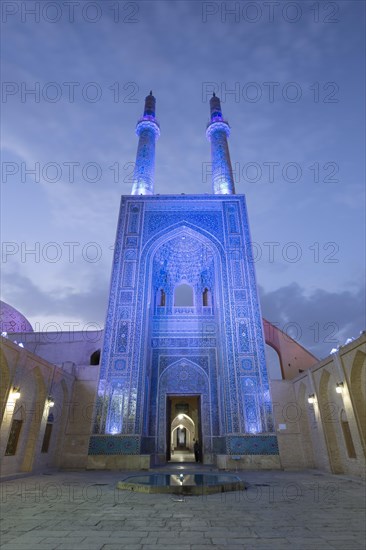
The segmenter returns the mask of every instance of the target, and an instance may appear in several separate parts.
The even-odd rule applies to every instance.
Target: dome
[[[25,316],[13,307],[6,303],[0,300],[0,331],[5,332],[12,333],[33,332],[33,329],[30,323]]]

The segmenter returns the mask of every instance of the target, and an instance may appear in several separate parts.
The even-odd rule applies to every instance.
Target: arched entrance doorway
[[[171,460],[172,442],[172,430],[176,427],[172,422],[181,414],[186,415],[193,421],[195,429],[194,436],[187,434],[187,428],[192,429],[192,425],[187,419],[186,424],[176,421],[177,426],[181,425],[186,428],[186,441],[191,437],[190,445],[194,444],[193,438],[197,438],[201,447],[202,461],[212,452],[212,415],[210,404],[214,399],[210,400],[208,377],[204,370],[198,365],[186,358],[182,358],[165,369],[159,379],[158,401],[157,406],[158,413],[157,418],[158,451],[160,459]]]
[[[198,395],[167,395],[166,440],[166,460],[172,462],[195,462],[193,445],[196,440],[201,441],[201,397]]]
[[[195,440],[198,439],[198,429],[196,429],[196,424],[191,417],[184,413],[180,413],[175,416],[171,423],[170,446],[171,450],[170,455],[170,462],[189,462],[194,461],[193,445]]]

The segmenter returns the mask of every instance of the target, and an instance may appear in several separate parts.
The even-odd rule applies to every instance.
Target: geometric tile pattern
[[[135,436],[114,436],[100,435],[96,436],[94,435],[90,438],[88,454],[91,455],[134,455],[139,454],[140,438]]]
[[[275,454],[276,438],[269,439],[260,435],[274,432],[268,377],[265,361],[262,321],[256,285],[245,199],[244,195],[129,195],[122,197],[115,247],[109,301],[105,328],[94,430],[90,446],[90,453],[121,454],[140,454],[140,438],[146,438],[150,450],[155,444],[155,452],[163,452],[166,444],[166,396],[170,394],[199,395],[201,399],[203,451],[218,453],[224,442],[228,452],[260,454]],[[192,288],[193,304],[181,307],[175,305],[175,288],[181,283]],[[203,293],[209,295],[209,303],[204,304]]]
[[[275,435],[255,435],[251,436],[227,436],[227,446],[228,454],[233,455],[278,455],[279,453],[277,438]]]

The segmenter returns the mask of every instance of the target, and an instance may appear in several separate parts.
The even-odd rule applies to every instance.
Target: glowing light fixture
[[[14,400],[16,400],[20,398],[20,388],[15,386],[14,385],[11,395]]]
[[[336,385],[336,392],[340,394],[342,393],[344,385],[343,382],[338,382]]]
[[[315,403],[315,396],[314,394],[310,394],[308,397],[308,403],[312,404]]]
[[[1,332],[1,336],[3,337],[7,337],[8,333],[6,331],[2,331],[4,332]]]
[[[47,403],[49,407],[53,407],[55,403],[54,402],[54,398],[53,400],[52,396],[49,395],[47,399]]]
[[[184,416],[183,414],[179,414],[178,417],[179,420],[181,420],[185,417]]]

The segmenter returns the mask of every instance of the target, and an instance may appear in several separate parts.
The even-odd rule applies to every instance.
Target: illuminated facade
[[[277,439],[274,433],[272,408],[265,358],[262,322],[256,284],[245,198],[235,192],[228,145],[229,125],[223,118],[219,99],[213,96],[210,102],[211,118],[206,134],[211,143],[212,177],[213,195],[154,195],[155,142],[160,130],[155,118],[155,98],[151,94],[146,98],[144,115],[137,125],[139,140],[132,196],[122,196],[117,233],[93,433],[90,440],[89,455],[94,461],[97,457],[149,455],[155,463],[169,460],[183,433],[188,448],[192,448],[194,438],[201,442],[205,462],[218,462],[218,457],[245,455],[278,459]],[[178,427],[177,418],[183,419]]]
[[[212,463],[220,469],[240,469],[281,468],[287,470],[316,468],[328,472],[365,477],[366,421],[366,332],[333,350],[330,356],[319,361],[298,343],[260,316],[244,196],[235,195],[227,140],[229,126],[222,119],[219,98],[212,98],[208,137],[211,141],[213,195],[153,195],[155,144],[159,127],[155,119],[155,100],[151,93],[146,100],[144,115],[136,127],[139,140],[133,194],[122,197],[105,331],[35,332],[25,316],[8,304],[0,302],[0,451],[3,477],[26,472],[43,473],[49,468],[125,470],[145,469],[168,460],[176,462],[192,460],[195,439],[201,443],[204,463]],[[274,372],[269,361],[269,382],[264,356],[264,341],[279,354],[279,370]],[[329,423],[330,404],[333,419]]]

